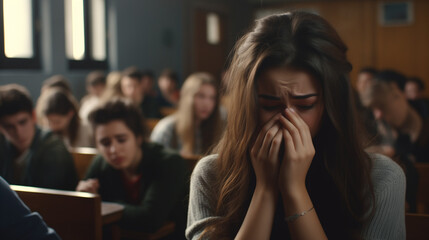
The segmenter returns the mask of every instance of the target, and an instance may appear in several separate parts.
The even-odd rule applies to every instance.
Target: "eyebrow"
[[[312,94],[298,95],[292,95],[290,96],[294,99],[304,99],[309,98],[314,96],[318,96],[318,94],[314,93],[310,93]],[[281,98],[276,96],[263,94],[259,94],[258,97],[263,98],[269,100],[277,100],[275,101],[281,100]]]

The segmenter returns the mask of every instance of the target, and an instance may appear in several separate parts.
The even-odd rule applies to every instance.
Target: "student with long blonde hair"
[[[405,178],[402,169],[389,158],[379,155],[370,155],[363,151],[348,76],[352,67],[346,57],[346,47],[334,29],[322,18],[314,14],[302,12],[292,12],[284,14],[273,15],[257,21],[255,27],[237,42],[226,80],[230,101],[226,131],[215,150],[215,154],[200,160],[192,175],[190,193],[187,239],[298,239],[302,240],[333,239],[405,239]]]
[[[191,75],[186,79],[181,91],[181,97],[178,109],[176,113],[161,120],[155,127],[150,138],[152,141],[160,143],[167,147],[180,151],[182,155],[198,155],[206,153],[219,139],[222,129],[222,122],[220,114],[218,86],[214,77],[207,73],[199,72]]]

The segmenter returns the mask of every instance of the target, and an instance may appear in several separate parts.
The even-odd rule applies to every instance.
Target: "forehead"
[[[15,124],[23,120],[25,120],[33,117],[32,116],[30,113],[26,112],[18,112],[18,113],[11,115],[3,116],[0,120],[2,124]]]
[[[139,79],[130,77],[128,76],[124,76],[121,81],[123,83],[131,84],[135,84],[139,83]]]
[[[104,124],[100,124],[96,125],[95,130],[95,135],[98,137],[102,137],[107,135],[116,134],[132,133],[131,131],[126,125],[123,121],[119,120],[115,120]]]
[[[278,96],[286,95],[288,94],[297,95],[313,93],[321,93],[321,88],[320,83],[311,75],[305,71],[297,70],[285,67],[280,67],[276,68],[270,68],[262,72],[260,76],[257,79],[257,88],[259,94],[268,94]]]
[[[211,93],[215,93],[216,91],[215,87],[211,84],[205,83],[201,85],[198,92]]]

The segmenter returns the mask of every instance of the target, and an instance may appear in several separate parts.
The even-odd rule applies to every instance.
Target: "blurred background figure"
[[[69,81],[62,75],[53,75],[44,81],[41,88],[41,94],[46,90],[50,88],[55,87],[60,88],[67,92],[72,92],[71,89]]]
[[[141,82],[142,82],[142,75],[141,71],[137,68],[133,66],[128,68],[127,68],[123,71],[122,76],[120,82],[121,89],[123,96],[124,96],[129,99],[133,102],[138,106],[142,102],[143,98],[143,90]]]
[[[101,97],[102,100],[107,100],[116,97],[122,97],[123,95],[121,89],[121,79],[122,75],[120,71],[112,71],[107,75],[106,80],[106,87]]]
[[[371,108],[376,119],[384,121],[394,132],[389,136],[393,139],[394,157],[404,169],[407,177],[407,201],[411,212],[416,212],[416,194],[417,190],[418,174],[413,163],[416,162],[429,162],[429,119],[423,120],[414,108],[408,102],[403,91],[400,86],[405,86],[404,77],[397,73],[390,71],[384,71],[377,75],[374,83],[366,93],[366,100],[365,105]]]
[[[181,90],[181,96],[178,109],[176,113],[161,120],[155,127],[150,137],[151,141],[160,143],[165,146],[179,151],[183,156],[192,155],[200,155],[206,153],[218,140],[223,130],[223,121],[221,118],[219,102],[218,84],[212,75],[202,72],[191,74],[186,80]]]
[[[61,136],[65,144],[69,149],[77,147],[90,147],[94,146],[92,139],[90,128],[86,125],[82,124],[78,114],[78,105],[76,99],[69,93],[59,88],[51,88],[43,92],[43,93],[39,98],[36,107],[36,113],[41,117],[37,118],[40,119],[39,125],[44,128],[49,129]]]
[[[154,87],[155,81],[153,72],[150,70],[145,70],[143,71],[142,72],[142,79],[141,81],[142,85],[143,93],[145,97],[156,97],[157,93]]]
[[[13,184],[56,189],[71,190],[75,188],[77,181],[77,176],[75,166],[71,155],[60,138],[51,132],[40,129],[36,124],[36,120],[33,109],[33,103],[27,89],[17,84],[8,84],[0,87],[0,175],[11,184]]]
[[[106,87],[106,77],[103,71],[93,71],[87,75],[86,80],[86,85],[87,95],[83,97],[80,103],[80,107],[79,114],[81,120],[87,124],[88,124],[88,116],[91,111],[96,107],[100,100],[103,94]]]
[[[172,70],[170,69],[164,69],[160,75],[158,79],[158,87],[159,89],[158,100],[157,100],[161,108],[162,107],[176,107],[179,101],[180,97],[179,82],[177,74]]]
[[[405,94],[408,100],[416,100],[421,98],[425,87],[423,81],[419,78],[415,77],[411,77],[406,81],[405,88]]]
[[[366,68],[362,68],[359,72],[356,81],[356,90],[358,93],[360,97],[364,91],[372,84],[374,76],[377,74],[377,70],[375,68],[369,67],[364,67]]]
[[[429,99],[423,97],[423,92],[425,88],[425,86],[423,82],[420,78],[414,77],[412,77],[407,80],[405,85],[405,89],[404,89],[406,97],[411,105],[420,115],[423,119],[425,119],[429,117]]]
[[[130,67],[125,69],[122,75],[121,82],[121,90],[123,95],[133,101],[141,110],[145,118],[160,118],[161,116],[158,104],[155,98],[145,94],[151,92],[150,76],[141,72],[138,68],[134,67]]]

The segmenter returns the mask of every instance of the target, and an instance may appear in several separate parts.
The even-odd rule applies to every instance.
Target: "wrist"
[[[290,202],[299,202],[308,197],[309,196],[305,184],[302,185],[290,186],[285,187],[287,186],[282,187],[280,190],[281,195],[284,200]]]

